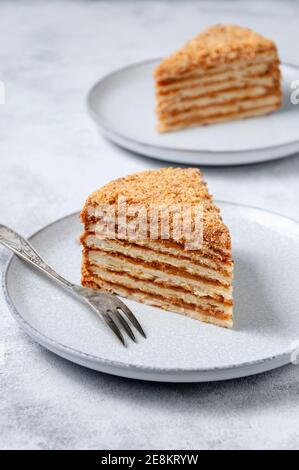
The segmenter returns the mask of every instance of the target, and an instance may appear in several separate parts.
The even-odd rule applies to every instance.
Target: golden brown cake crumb
[[[192,71],[199,66],[205,68],[214,67],[221,64],[237,62],[242,59],[253,60],[259,53],[269,53],[276,52],[276,47],[273,41],[265,38],[249,29],[234,25],[219,24],[208,28],[204,31],[193,38],[181,49],[177,51],[161,62],[155,70],[155,76],[156,80],[162,80]]]
[[[176,204],[189,204],[193,205],[202,204],[203,208],[204,229],[203,233],[204,243],[216,245],[219,248],[230,249],[230,236],[227,228],[220,217],[219,210],[214,204],[211,196],[208,191],[200,170],[193,168],[181,169],[183,168],[165,168],[155,171],[147,171],[130,175],[125,177],[114,180],[92,194],[88,199],[82,212],[82,219],[86,221],[86,214],[88,206],[103,204],[117,204],[118,199],[123,196],[126,200],[127,204],[139,204],[149,208],[151,204],[169,206]]]

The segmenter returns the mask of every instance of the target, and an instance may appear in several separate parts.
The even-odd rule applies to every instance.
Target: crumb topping
[[[212,197],[209,193],[200,171],[194,168],[164,168],[162,169],[138,173],[114,180],[92,194],[87,200],[84,208],[81,214],[82,219],[86,224],[88,217],[88,207],[95,207],[103,204],[116,205],[120,197],[125,197],[127,205],[142,205],[148,209],[152,204],[157,205],[170,206],[176,204],[183,204],[194,205],[201,204],[203,208],[203,239],[206,244],[226,250],[230,249],[231,244],[229,230],[223,222],[218,209],[213,202]]]
[[[156,80],[162,80],[193,71],[197,67],[207,68],[219,65],[225,63],[232,63],[241,60],[253,60],[258,54],[268,52],[273,53],[277,53],[275,43],[271,40],[266,38],[261,35],[254,32],[249,29],[234,25],[226,25],[220,24],[208,28],[188,42],[184,47],[175,52],[167,58],[162,61],[155,70],[154,75]]]

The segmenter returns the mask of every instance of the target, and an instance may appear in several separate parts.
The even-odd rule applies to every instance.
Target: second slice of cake
[[[87,200],[81,215],[85,230],[81,239],[83,247],[82,284],[95,289],[105,290],[141,302],[179,313],[207,322],[226,327],[232,327],[232,287],[233,267],[230,234],[220,215],[219,209],[215,205],[199,171],[195,169],[168,168],[155,171],[147,171],[113,181],[91,195]],[[185,231],[179,233],[172,230],[165,233],[165,219],[156,208],[169,215],[168,222],[171,229],[175,228],[178,214],[190,214],[189,225],[195,238],[189,246]],[[195,211],[200,208],[201,231],[196,232]],[[153,208],[155,208],[154,224],[149,231],[149,214],[153,215]],[[139,218],[136,225],[136,210],[145,218]],[[139,229],[138,235],[133,231],[134,227]]]
[[[200,125],[267,114],[279,108],[281,103],[280,75],[278,54],[274,42],[248,29],[232,25],[217,25],[207,29],[187,43],[184,47],[161,62],[156,69],[154,74],[156,85],[158,128],[160,132],[170,131]]]

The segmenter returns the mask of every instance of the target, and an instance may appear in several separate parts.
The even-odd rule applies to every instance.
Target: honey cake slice
[[[231,240],[229,231],[221,218],[220,211],[215,205],[199,170],[192,168],[165,168],[159,170],[142,172],[115,180],[100,189],[89,196],[81,213],[84,229],[81,241],[83,248],[82,275],[82,285],[92,288],[111,292],[117,295],[224,327],[233,327],[232,296],[233,262],[231,258]],[[190,227],[195,227],[195,209],[200,208],[201,232],[192,231],[198,243],[189,244],[185,231],[177,232],[171,230],[167,233],[161,229],[165,220],[157,210],[161,208],[172,215],[168,218],[169,228],[174,229],[176,220],[173,210],[179,208],[188,208]],[[131,230],[126,230],[134,222],[135,207],[141,208],[146,217],[141,224],[142,232],[137,235]],[[152,231],[152,220],[149,216],[155,208],[154,221],[158,222],[158,230]],[[125,221],[122,214],[125,203],[127,217]],[[184,209],[180,214],[186,215],[188,211]]]
[[[182,48],[165,59],[158,65],[154,72],[157,105],[156,110],[158,121],[157,128],[159,132],[173,131],[189,127],[226,121],[248,117],[265,115],[278,109],[282,101],[280,63],[276,46],[274,42],[246,28],[233,25],[217,25],[207,29],[195,37]]]

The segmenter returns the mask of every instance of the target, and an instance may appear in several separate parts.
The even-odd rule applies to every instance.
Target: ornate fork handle
[[[20,235],[11,229],[3,225],[0,225],[0,243],[13,251],[17,255],[54,279],[60,283],[65,287],[73,290],[74,285],[60,275],[44,261],[28,241],[27,241]]]

